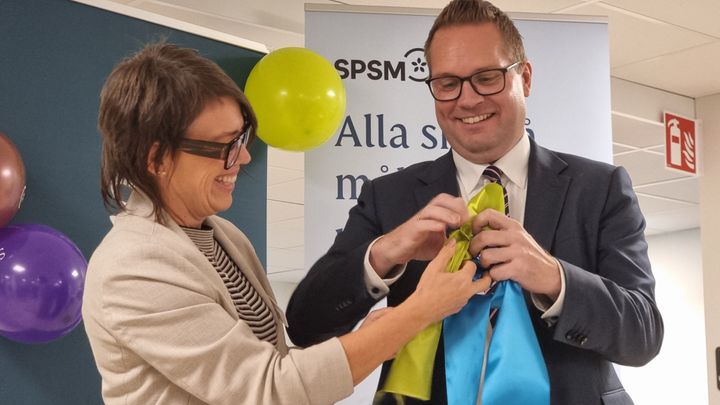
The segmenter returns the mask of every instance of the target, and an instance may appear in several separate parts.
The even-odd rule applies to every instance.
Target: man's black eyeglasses
[[[224,169],[230,169],[237,161],[242,147],[247,145],[253,127],[249,124],[245,129],[234,138],[227,143],[223,143],[183,138],[180,141],[178,149],[185,152],[196,155],[225,161]]]
[[[447,76],[432,78],[425,81],[428,86],[433,97],[439,101],[450,101],[458,99],[461,95],[464,82],[469,81],[474,91],[479,95],[486,96],[497,94],[503,91],[506,85],[506,73],[518,65],[522,62],[516,62],[504,68],[489,69],[477,72],[467,77]]]

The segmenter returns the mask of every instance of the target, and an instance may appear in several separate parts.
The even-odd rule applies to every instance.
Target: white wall
[[[714,405],[720,405],[720,393],[718,377],[716,373],[715,348],[720,347],[720,214],[717,209],[720,205],[720,140],[720,94],[696,99],[696,115],[701,121],[701,168],[702,174],[700,181],[701,231],[704,277],[705,305],[705,316],[707,339],[707,365],[709,404]]]
[[[705,346],[705,321],[704,312],[702,257],[699,228],[685,231],[651,236],[647,238],[649,246],[649,254],[656,280],[656,299],[664,320],[665,332],[663,344],[660,354],[646,366],[638,368],[617,367],[621,380],[637,405],[674,404],[708,404]]]
[[[278,304],[284,313],[286,312],[287,306],[290,298],[297,285],[296,283],[285,282],[279,281],[274,281],[271,279],[270,281],[271,287],[275,295]],[[286,341],[289,345],[293,345],[289,338],[286,331],[285,335]]]
[[[277,300],[279,306],[285,311],[288,303],[293,291],[298,285],[295,283],[276,281],[271,280],[270,283]]]
[[[622,380],[637,405],[674,403],[681,404],[708,404],[708,373],[710,365],[707,360],[706,341],[706,322],[710,317],[708,300],[710,294],[708,276],[707,252],[711,248],[705,237],[707,227],[717,229],[719,224],[715,216],[715,227],[706,219],[700,219],[701,229],[648,236],[650,258],[656,279],[656,296],[665,324],[664,344],[659,355],[645,367],[637,368],[617,367]],[[661,123],[662,111],[670,111],[689,117],[701,118],[696,108],[697,100],[614,78],[612,82],[612,110],[626,117],[635,117],[639,120]],[[642,205],[648,201],[641,198],[641,210],[651,210],[653,205]],[[720,105],[709,103],[708,110],[720,111]],[[705,153],[705,161],[720,154]],[[708,207],[707,203],[701,199],[699,208]],[[720,234],[711,240],[720,240]],[[697,215],[694,211],[684,215]],[[720,405],[720,402],[710,402],[714,405]],[[708,177],[700,177],[701,182]],[[716,177],[720,176],[719,168]],[[720,203],[717,199],[714,206]],[[701,244],[705,244],[704,252]]]

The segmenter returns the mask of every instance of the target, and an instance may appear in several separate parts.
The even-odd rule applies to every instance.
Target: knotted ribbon
[[[401,403],[403,395],[423,400],[430,400],[433,366],[441,332],[444,328],[445,369],[448,405],[476,405],[480,385],[482,384],[482,403],[486,405],[508,404],[539,405],[549,405],[549,380],[543,357],[527,311],[521,288],[514,281],[502,281],[495,286],[493,293],[486,295],[477,295],[458,313],[426,328],[401,349],[392,364],[382,391],[395,394]],[[494,182],[484,186],[468,203],[468,209],[472,217],[483,210],[489,208],[506,213],[507,197],[501,184]],[[447,271],[456,272],[464,261],[471,259],[468,249],[472,236],[472,221],[468,221],[448,236],[456,242],[455,254],[448,265]],[[481,376],[485,351],[490,311],[501,307],[490,342],[484,381]]]

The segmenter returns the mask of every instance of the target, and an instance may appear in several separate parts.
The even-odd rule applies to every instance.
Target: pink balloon
[[[16,147],[4,133],[0,132],[0,227],[6,226],[18,210],[23,199],[26,185],[25,170],[20,154]]]

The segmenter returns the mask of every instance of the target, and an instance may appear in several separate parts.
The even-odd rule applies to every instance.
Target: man
[[[474,217],[470,254],[478,255],[494,280],[515,280],[526,292],[528,308],[550,378],[551,404],[633,404],[614,372],[611,362],[639,367],[652,359],[659,351],[663,334],[662,320],[654,300],[654,285],[644,237],[645,223],[625,169],[540,147],[524,132],[525,102],[531,91],[532,66],[526,59],[520,34],[505,14],[486,1],[476,0],[452,0],[438,16],[424,45],[431,76],[428,85],[435,100],[436,118],[453,150],[435,161],[416,164],[404,170],[366,182],[344,228],[328,252],[312,268],[293,294],[288,310],[290,337],[301,346],[349,331],[385,294],[391,307],[403,301],[413,291],[426,264],[445,241],[446,230],[458,227],[467,216],[465,202],[486,183],[481,174],[490,164],[498,168],[509,198],[509,218],[493,210],[485,210]],[[443,345],[439,348],[434,369],[431,404],[446,404]],[[380,386],[389,368],[385,363]]]

